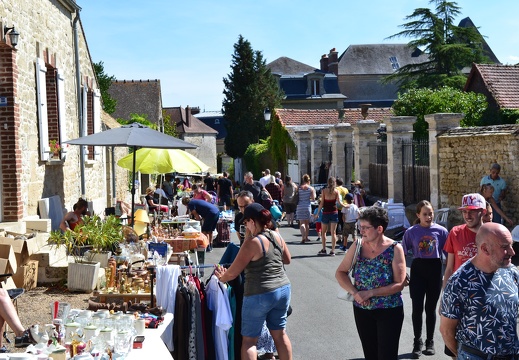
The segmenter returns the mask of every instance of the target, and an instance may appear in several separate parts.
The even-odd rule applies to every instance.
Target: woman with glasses
[[[286,244],[279,233],[269,229],[271,218],[270,212],[257,203],[253,203],[244,208],[243,221],[247,229],[246,237],[235,259],[229,269],[219,267],[215,270],[215,274],[220,281],[226,282],[235,278],[245,269],[245,276],[244,297],[242,309],[242,339],[241,359],[257,360],[257,343],[265,321],[274,341],[280,360],[292,359],[292,350],[291,343],[285,330],[286,326],[287,312],[290,301],[291,291],[290,282],[284,270],[284,264],[290,264],[291,256]]]
[[[354,242],[340,264],[336,272],[336,277],[340,285],[354,296],[353,309],[357,330],[362,344],[365,360],[396,360],[398,356],[398,346],[404,315],[401,292],[404,286],[406,275],[406,265],[402,245],[383,235],[389,222],[387,212],[383,208],[371,206],[363,209],[359,214],[360,243],[361,249],[353,270],[354,285],[348,275],[359,241]]]

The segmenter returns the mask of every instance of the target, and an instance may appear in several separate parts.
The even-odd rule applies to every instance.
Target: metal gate
[[[386,198],[388,197],[388,187],[387,164],[387,142],[373,142],[369,144],[369,188],[371,195]]]
[[[412,141],[402,143],[402,159],[403,187],[403,201],[405,205],[414,204],[422,200],[430,200],[430,175],[429,158],[429,145],[428,140],[414,140]]]

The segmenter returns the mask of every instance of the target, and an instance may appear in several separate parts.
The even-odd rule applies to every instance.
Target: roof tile
[[[480,74],[487,88],[501,108],[512,109],[519,109],[519,65],[513,65],[481,64],[474,64],[473,71],[478,71]]]
[[[353,126],[359,120],[363,120],[360,108],[355,108],[351,109],[343,109],[339,110],[335,109],[308,110],[296,109],[276,109],[276,113],[284,126],[304,126],[327,125],[335,125],[339,123],[339,116],[340,112],[344,112],[343,123],[349,123]],[[392,113],[390,108],[370,108],[368,112],[367,118],[379,122],[386,118],[390,117]]]

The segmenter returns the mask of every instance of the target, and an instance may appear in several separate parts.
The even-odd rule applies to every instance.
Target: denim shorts
[[[323,213],[322,216],[322,221],[321,219],[322,224],[337,223],[338,223],[338,213],[336,212],[334,213]]]
[[[291,286],[288,284],[268,293],[248,296],[245,296],[243,300],[242,315],[242,327],[241,332],[242,336],[255,338],[260,336],[265,321],[269,330],[280,330],[286,328],[287,311],[290,302],[291,292]]]

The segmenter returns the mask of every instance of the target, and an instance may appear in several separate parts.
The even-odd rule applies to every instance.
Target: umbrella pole
[[[160,192],[159,195],[159,205],[158,218],[162,218],[159,216],[161,216],[162,202],[162,192]],[[158,176],[160,187],[159,187],[162,191],[162,176],[163,175],[159,174],[159,178]]]
[[[133,148],[133,171],[132,186],[131,190],[132,198],[131,219],[131,226],[133,229],[134,225],[134,221],[135,205],[135,185],[136,175],[135,171],[136,165],[136,152],[137,148],[135,145]]]

